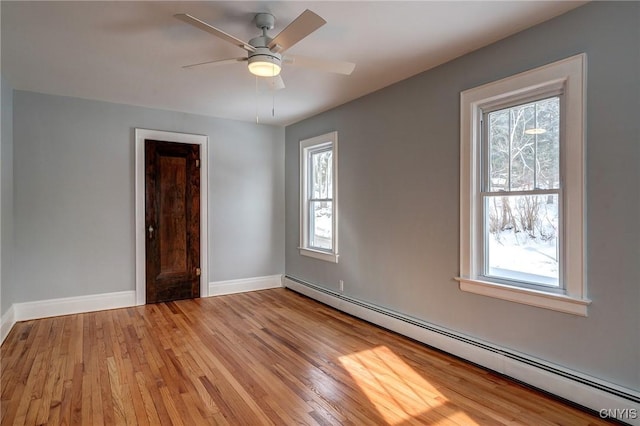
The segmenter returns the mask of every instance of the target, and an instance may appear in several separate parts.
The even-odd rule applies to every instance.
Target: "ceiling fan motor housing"
[[[273,76],[278,75],[281,69],[282,56],[278,53],[273,52],[267,47],[271,39],[266,36],[260,36],[250,40],[248,43],[256,49],[252,52],[248,52],[248,65],[252,73],[263,76]]]

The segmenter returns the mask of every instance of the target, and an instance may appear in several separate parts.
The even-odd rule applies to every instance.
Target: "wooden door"
[[[146,302],[150,303],[200,297],[200,196],[199,145],[150,140],[145,140],[145,163],[146,171],[145,194],[146,268]]]

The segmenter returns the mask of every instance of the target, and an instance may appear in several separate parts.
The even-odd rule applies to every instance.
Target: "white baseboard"
[[[261,290],[282,287],[282,275],[271,275],[273,276],[256,277],[243,279],[209,282],[209,296],[216,296],[239,293],[251,291]]]
[[[417,319],[348,297],[312,284],[285,276],[283,280],[284,286],[349,314],[416,340],[545,391],[593,410],[599,413],[608,410],[606,414],[632,425],[640,425],[640,393],[636,391],[523,354],[470,337]]]
[[[6,313],[2,317],[0,321],[0,344],[3,342],[16,322],[15,317],[15,313],[13,304]]]
[[[136,305],[136,292],[132,290],[130,291],[120,291],[112,293],[92,294],[86,296],[66,297],[57,299],[39,300],[32,302],[14,303],[2,317],[0,324],[0,343],[2,343],[12,329],[16,322],[21,321],[65,315],[78,314],[86,312],[103,311],[109,309],[126,308]]]
[[[0,343],[2,343],[16,322],[49,317],[82,313],[119,308],[136,306],[136,291],[122,291],[118,292],[82,296],[17,303],[13,304],[7,312],[2,316],[0,324]],[[216,282],[209,283],[209,296],[213,296],[282,287],[282,275],[277,275]]]
[[[73,314],[136,306],[135,291],[126,291],[71,297],[20,303],[13,304],[16,321],[24,321],[34,319]]]
[[[71,297],[36,301],[19,303],[14,303],[4,316],[2,316],[1,331],[2,342],[16,322],[49,317],[82,313],[127,307],[136,306],[136,291],[123,291],[117,292]]]

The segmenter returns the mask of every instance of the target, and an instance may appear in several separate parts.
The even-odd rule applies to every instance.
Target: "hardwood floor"
[[[285,289],[273,290],[183,301],[29,321],[16,324],[1,348],[1,425],[77,424],[180,425],[220,424],[224,425],[295,424],[324,425],[411,425],[415,424],[466,425],[480,424],[567,425],[608,424],[602,420],[481,369],[344,314]]]

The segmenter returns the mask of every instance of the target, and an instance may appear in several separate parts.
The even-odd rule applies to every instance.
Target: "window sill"
[[[484,281],[459,277],[454,278],[459,282],[459,288],[463,291],[486,296],[528,305],[586,317],[587,315],[587,308],[591,301],[589,300],[567,295],[550,293],[529,289],[516,287]]]
[[[301,255],[307,256],[309,257],[334,263],[338,263],[338,254],[334,253],[323,252],[323,251],[309,249],[300,247],[299,250]]]

